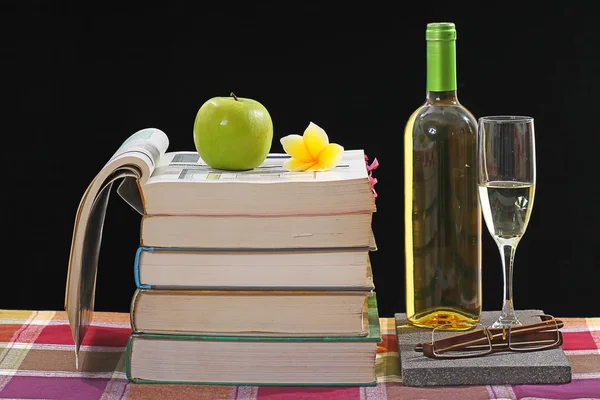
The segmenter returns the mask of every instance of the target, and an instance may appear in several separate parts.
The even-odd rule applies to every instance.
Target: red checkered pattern
[[[0,399],[164,399],[169,398],[212,399],[262,399],[277,400],[342,399],[346,400],[419,399],[579,399],[600,398],[600,318],[561,318],[565,323],[563,348],[572,366],[573,378],[572,383],[560,385],[528,385],[413,388],[402,386],[393,318],[380,318],[383,340],[377,348],[377,370],[378,384],[374,387],[321,388],[311,387],[269,387],[135,384],[128,381],[124,372],[124,351],[130,331],[129,313],[96,313],[81,348],[83,364],[80,372],[75,369],[74,348],[66,313],[50,311],[0,310]]]

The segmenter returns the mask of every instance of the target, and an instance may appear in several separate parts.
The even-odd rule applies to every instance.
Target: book
[[[269,154],[263,164],[251,171],[231,172],[212,169],[193,151],[167,152],[169,140],[165,133],[155,127],[140,130],[127,138],[91,181],[81,198],[75,216],[65,291],[65,305],[75,345],[76,365],[81,344],[93,315],[96,279],[104,219],[113,184],[120,180],[116,193],[141,215],[161,214],[184,215],[308,215],[376,212],[373,185],[374,184],[367,167],[363,150],[345,150],[340,165],[331,170],[322,172],[288,172],[283,167],[283,162],[289,157],[285,154]]]
[[[181,290],[159,289],[136,289],[131,304],[131,323],[133,331],[141,333],[229,335],[296,336],[363,336],[367,334],[368,328],[366,313],[368,298],[372,296],[372,291],[346,291],[250,290]]]
[[[369,247],[371,242],[371,231],[372,213],[359,213],[320,215],[258,216],[242,215],[221,216],[177,215],[143,215],[140,235],[142,247],[170,247],[224,249],[239,249],[266,248],[270,249],[303,248],[361,248]]]
[[[129,338],[125,356],[127,378],[134,383],[272,386],[376,386],[376,346],[382,339],[379,323],[376,296],[369,296],[368,307],[369,332],[367,336],[309,337],[292,337],[185,335],[146,334],[132,333]]]
[[[261,165],[250,171],[225,171],[213,169],[204,163],[197,152],[168,152],[161,155],[149,179],[140,185],[146,214],[187,215],[298,215],[333,214],[375,212],[375,201],[366,166],[364,150],[344,150],[340,164],[331,170],[319,172],[312,171],[292,172],[283,169],[283,162],[290,157],[285,154],[271,153]]]
[[[339,249],[329,250],[317,249],[295,250],[255,250],[251,251],[233,250],[232,251],[139,247],[136,253],[134,265],[134,278],[137,287],[141,289],[253,289],[258,289],[347,290],[374,290],[372,269],[369,255],[370,249]]]

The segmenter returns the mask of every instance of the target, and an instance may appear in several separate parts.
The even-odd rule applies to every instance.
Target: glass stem
[[[504,285],[502,310],[500,319],[507,323],[519,323],[514,311],[513,298],[513,268],[515,253],[518,241],[512,240],[510,241],[499,241],[498,245],[502,261]]]

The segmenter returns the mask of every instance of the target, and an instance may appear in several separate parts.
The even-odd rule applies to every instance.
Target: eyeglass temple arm
[[[545,343],[550,343],[554,345],[562,345],[562,333],[559,331],[545,331],[541,332],[529,333],[512,337],[511,338],[511,343],[517,345],[525,345],[529,344],[532,345],[537,344],[542,345]],[[509,341],[502,341],[500,342],[491,342],[492,350],[502,350],[509,347]],[[457,350],[472,350],[485,347],[488,348],[489,344],[483,344],[468,346],[462,346]],[[448,351],[445,349],[438,349],[436,345],[436,351],[439,352]]]
[[[482,343],[486,343],[488,339],[484,330],[479,329],[475,331],[456,335],[442,339],[436,341],[436,347],[440,347],[445,349],[456,348],[462,347],[468,345],[476,345]],[[415,347],[415,351],[419,352],[423,351],[424,345],[432,345],[431,341],[426,343],[418,343]]]
[[[507,336],[510,328],[511,337],[514,337],[529,334],[534,334],[546,331],[547,329],[556,330],[561,328],[565,325],[562,320],[546,320],[540,322],[529,324],[508,328],[488,328],[493,340],[499,339],[502,341],[506,340],[506,336]]]
[[[561,329],[564,325],[563,321],[558,319],[550,320],[546,320],[534,323],[517,326],[510,328],[512,333],[515,334],[521,332],[540,331],[546,329]],[[507,328],[488,328],[489,331],[494,335],[508,331]]]

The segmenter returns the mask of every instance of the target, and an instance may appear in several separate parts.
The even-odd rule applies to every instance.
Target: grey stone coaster
[[[425,356],[420,352],[414,351],[414,346],[418,343],[431,341],[432,330],[409,325],[405,313],[396,313],[395,318],[403,385],[420,387],[427,386],[490,385],[529,384],[548,384],[567,383],[571,381],[572,373],[570,364],[562,348],[558,348],[533,352],[519,353],[511,351],[501,351],[486,356],[461,359],[432,359]],[[522,323],[529,323],[540,321],[539,317],[532,316],[543,312],[540,310],[521,310],[516,313]],[[499,315],[499,312],[482,312],[481,323],[489,327]],[[449,336],[458,332],[443,332]]]

